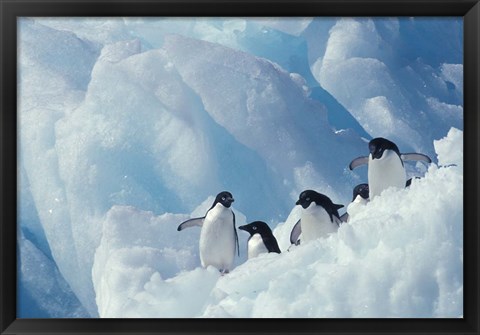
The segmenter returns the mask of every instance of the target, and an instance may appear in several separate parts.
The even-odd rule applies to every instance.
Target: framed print
[[[1,2],[2,221],[1,226],[1,334],[46,333],[135,333],[445,333],[476,334],[479,330],[478,268],[479,240],[478,219],[479,1],[239,1],[6,1]]]

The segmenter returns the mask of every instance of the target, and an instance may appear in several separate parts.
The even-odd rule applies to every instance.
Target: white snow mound
[[[289,233],[301,213],[295,207],[286,222],[278,224],[274,231],[282,250],[281,254],[264,254],[240,264],[229,274],[222,276],[212,266],[206,269],[200,268],[197,254],[199,229],[191,228],[181,232],[176,231],[177,224],[189,216],[178,214],[166,214],[158,216],[129,207],[112,207],[105,220],[102,242],[96,252],[93,277],[100,317],[255,317],[305,317],[326,318],[349,317],[461,317],[463,313],[463,172],[460,165],[439,166],[431,165],[423,178],[414,180],[409,188],[401,190],[388,189],[350,217],[350,221],[341,225],[337,233],[287,250]],[[453,128],[445,138],[435,142],[440,162],[458,162],[462,152],[462,132]],[[242,234],[240,243],[244,255],[246,239]]]

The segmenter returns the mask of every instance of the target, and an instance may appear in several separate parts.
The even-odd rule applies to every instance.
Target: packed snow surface
[[[453,18],[248,18],[23,18],[19,20],[18,186],[19,210],[19,317],[461,317],[463,313],[463,109],[462,20]],[[407,177],[419,176],[408,189],[388,189],[367,204],[357,206],[349,221],[328,237],[290,248],[288,235],[301,214],[295,203],[300,192],[309,188],[328,195],[334,203],[349,204],[354,185],[366,182],[367,168],[347,169],[351,159],[368,154],[368,140],[382,136],[397,142],[401,152],[419,151],[432,157],[432,164],[406,162]],[[237,226],[258,220],[269,223],[283,253],[265,254],[247,261],[247,234],[239,230],[240,250],[231,273],[221,276],[215,268],[201,268],[198,252],[199,226],[179,232],[175,229],[184,220],[205,215],[217,193],[226,189],[233,194]]]
[[[214,267],[200,268],[197,252],[198,228],[177,232],[175,227],[187,216],[166,214],[158,216],[129,207],[113,207],[107,214],[101,243],[96,253],[93,275],[100,316],[105,317],[340,317],[461,317],[463,312],[463,279],[462,275],[463,239],[463,177],[462,160],[453,150],[451,155],[443,157],[444,166],[431,165],[423,179],[416,179],[408,189],[388,189],[351,216],[348,223],[343,223],[336,234],[290,248],[289,234],[299,217],[299,208],[294,208],[286,221],[278,224],[274,231],[283,253],[264,254],[240,264],[230,273],[223,276]],[[461,147],[462,138],[456,129],[451,129],[448,138],[436,142],[437,148]],[[242,240],[242,253],[246,254],[246,242]]]

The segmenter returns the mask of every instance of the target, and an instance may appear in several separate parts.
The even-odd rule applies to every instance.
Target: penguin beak
[[[299,199],[296,203],[296,205],[301,205],[303,209],[304,208],[305,209],[309,207],[310,203],[311,202],[306,202]]]
[[[229,197],[226,199],[229,203],[233,203],[235,201],[234,198]]]
[[[244,226],[239,226],[238,229],[246,231],[246,227]]]

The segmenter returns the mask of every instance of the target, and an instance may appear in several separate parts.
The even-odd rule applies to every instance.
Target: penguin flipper
[[[267,248],[269,252],[281,253],[281,252],[276,239],[273,235],[270,237],[264,238],[264,243]]]
[[[340,215],[340,220],[343,222],[347,222],[349,217],[349,216],[348,212],[345,212],[341,217]]]
[[[237,253],[239,257],[240,256],[238,234],[236,228],[236,224],[235,215],[233,211],[232,210],[233,218],[233,225],[235,237]]]
[[[293,244],[297,245],[297,242],[301,233],[301,220],[298,220],[296,224],[294,226],[291,232],[290,236],[290,240],[291,244]]]
[[[342,218],[336,217],[338,216],[333,215],[333,221],[338,227],[344,222],[340,219]]]
[[[401,159],[404,161],[423,161],[429,163],[433,162],[432,161],[430,157],[426,155],[419,153],[404,153],[402,154],[401,155]]]
[[[412,180],[412,178],[411,178],[407,180],[406,183],[405,187],[410,187]]]
[[[406,186],[404,187],[410,187],[413,179],[420,179],[420,177],[413,177],[411,178],[406,181]]]
[[[350,170],[352,170],[356,168],[357,167],[368,164],[369,158],[368,156],[360,156],[351,161],[351,162],[349,165]]]
[[[201,217],[197,218],[194,218],[187,220],[183,222],[178,226],[177,231],[179,231],[195,226],[200,226],[200,228],[203,224],[205,217]]]

